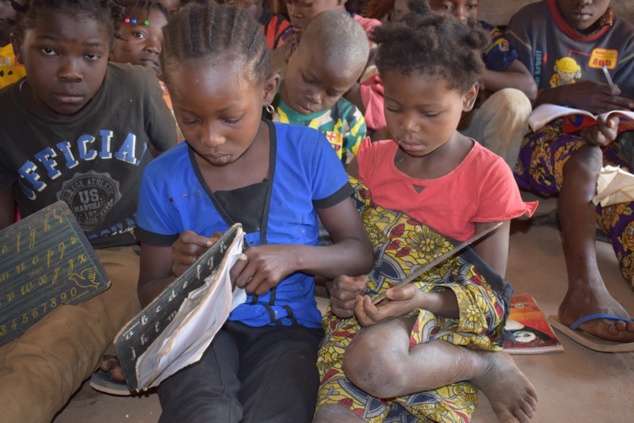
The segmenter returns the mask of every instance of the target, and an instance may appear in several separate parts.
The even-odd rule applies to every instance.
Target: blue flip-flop
[[[567,336],[581,345],[590,349],[601,352],[609,352],[613,353],[620,352],[630,352],[634,351],[634,342],[622,343],[605,340],[583,331],[578,328],[582,325],[587,322],[600,319],[604,319],[628,322],[628,319],[605,313],[596,313],[581,317],[569,326],[561,323],[557,316],[552,315],[548,318],[553,327],[560,331]]]

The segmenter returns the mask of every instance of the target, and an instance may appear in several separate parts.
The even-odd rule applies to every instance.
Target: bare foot
[[[624,318],[630,320],[629,322],[619,321],[604,319],[599,319],[582,324],[579,329],[605,340],[617,342],[634,342],[634,322],[631,321],[629,313],[611,296],[602,283],[600,288],[577,289],[569,290],[559,308],[558,315],[560,322],[569,326],[581,317],[592,314],[599,313],[605,313]]]
[[[512,358],[506,352],[483,353],[483,357],[488,358],[489,362],[486,371],[479,377],[470,380],[486,394],[498,418],[501,423],[525,423],[532,419],[537,402],[537,394],[533,385],[518,368]]]
[[[122,369],[119,361],[117,357],[112,355],[103,355],[100,360],[100,370],[108,372],[113,379],[123,382],[125,382],[125,376]]]

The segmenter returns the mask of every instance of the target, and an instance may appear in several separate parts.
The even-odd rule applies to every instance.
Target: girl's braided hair
[[[212,61],[219,64],[219,58],[240,61],[244,77],[259,84],[263,84],[270,75],[271,55],[261,31],[260,25],[253,19],[243,7],[226,4],[217,4],[214,0],[206,4],[189,3],[175,14],[164,28],[164,44],[161,54],[161,62],[167,75],[171,67],[182,66],[183,63],[202,60]]]
[[[87,16],[106,25],[110,38],[114,33],[115,23],[122,15],[124,8],[119,2],[112,0],[11,0],[11,5],[17,11],[15,31],[19,36],[23,35],[25,30],[33,28],[40,17],[46,18],[49,12],[54,12],[63,11],[70,14]],[[81,25],[80,20],[77,25]]]
[[[379,46],[376,63],[380,73],[384,74],[389,71],[397,71],[405,75],[420,74],[445,80],[448,88],[465,92],[477,83],[485,69],[481,54],[487,42],[487,33],[479,28],[476,21],[471,21],[466,25],[452,16],[433,12],[426,0],[410,0],[408,4],[410,11],[401,22],[390,23],[374,28],[373,39]]]

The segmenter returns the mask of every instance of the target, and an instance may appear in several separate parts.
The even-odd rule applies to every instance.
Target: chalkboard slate
[[[138,385],[136,373],[136,364],[139,358],[159,336],[172,320],[189,293],[201,287],[207,277],[217,270],[241,226],[238,222],[227,230],[220,239],[202,255],[197,259],[195,263],[178,278],[171,283],[164,291],[121,329],[115,339],[115,348],[129,388],[132,392],[141,389]]]
[[[18,337],[30,327],[51,311],[63,305],[80,303],[109,288],[110,280],[68,206],[61,200],[39,211],[0,231],[0,346]]]

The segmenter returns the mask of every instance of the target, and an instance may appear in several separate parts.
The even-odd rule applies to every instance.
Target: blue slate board
[[[0,231],[0,346],[18,337],[48,313],[65,304],[78,304],[108,288],[110,284],[109,278],[68,206],[61,200],[39,211]]]

